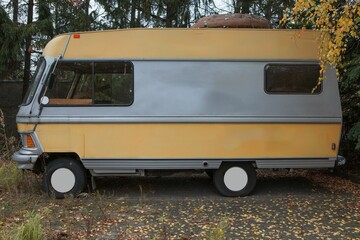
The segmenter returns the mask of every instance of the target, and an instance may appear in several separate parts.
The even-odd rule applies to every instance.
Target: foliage
[[[227,231],[228,225],[228,220],[226,217],[222,217],[224,218],[221,218],[218,224],[209,231],[209,235],[208,239],[211,240],[217,240],[226,239],[226,235],[225,235]]]
[[[360,150],[360,122],[357,122],[351,129],[349,133],[349,135],[350,139],[356,142],[355,150],[356,148],[356,150]]]
[[[344,63],[340,71],[341,78],[340,85],[341,98],[343,107],[343,114],[345,129],[343,140],[343,153],[348,159],[352,159],[355,165],[356,161],[360,163],[360,92],[360,42],[353,39],[353,40],[349,42],[348,46],[343,62]]]
[[[41,223],[42,216],[38,213],[32,212],[28,212],[25,217],[26,221],[21,225],[19,227],[14,234],[14,238],[12,239],[19,240],[40,240],[44,239],[44,232]]]
[[[228,6],[226,6],[226,9],[221,9],[228,12],[233,13],[252,14],[262,16],[269,20],[273,26],[278,26],[280,20],[282,19],[285,9],[290,8],[294,6],[295,0],[231,0]]]
[[[325,71],[328,65],[335,67],[338,75],[341,80],[340,84],[340,88],[343,110],[345,130],[343,134],[342,153],[354,162],[360,159],[355,149],[360,150],[360,124],[359,120],[360,106],[360,45],[360,1],[324,0],[317,1],[313,0],[298,0],[292,9],[288,9],[283,18],[282,23],[287,25],[287,27],[298,27],[315,29],[321,31],[321,36],[322,44],[320,50],[321,73]]]
[[[23,172],[17,168],[17,167],[14,163],[10,162],[5,162],[5,161],[1,163],[0,172],[0,190],[5,190],[11,193],[17,193],[20,186],[23,182]]]
[[[0,76],[5,79],[6,78],[13,78],[14,73],[16,74],[17,70],[21,67],[21,56],[20,47],[22,43],[22,36],[19,25],[18,26],[10,20],[4,8],[0,7]]]
[[[326,69],[327,65],[338,67],[342,65],[342,61],[349,41],[352,38],[359,40],[360,36],[359,28],[360,20],[360,6],[358,1],[348,1],[346,2],[338,0],[322,0],[318,1],[312,0],[298,0],[295,4],[291,11],[287,9],[288,14],[285,13],[282,20],[282,23],[297,23],[305,27],[321,30],[321,38],[323,42],[320,52],[320,60],[322,67],[322,74]]]

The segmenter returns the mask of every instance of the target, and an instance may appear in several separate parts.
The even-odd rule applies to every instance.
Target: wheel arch
[[[43,173],[45,169],[46,166],[52,161],[59,158],[70,158],[78,162],[87,170],[84,166],[78,154],[74,152],[44,152],[44,153],[40,155],[34,166],[33,171],[36,173]]]
[[[244,160],[246,159],[242,160],[235,160],[231,161],[227,160],[222,161],[219,167],[219,168],[223,166],[224,165],[238,163],[248,163],[253,165],[254,169],[257,169],[257,165],[256,160],[248,159]]]

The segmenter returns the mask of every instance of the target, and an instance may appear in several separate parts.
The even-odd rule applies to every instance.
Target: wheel
[[[83,166],[78,162],[73,159],[69,158],[60,158],[50,162],[47,166],[44,173],[43,180],[45,191],[50,195],[54,195],[56,199],[61,199],[65,197],[65,195],[71,195],[75,196],[80,193],[85,189],[87,180],[87,175],[85,170]]]
[[[251,163],[225,163],[221,165],[219,169],[214,172],[213,181],[216,188],[223,196],[231,197],[244,196],[248,195],[255,187],[256,183],[256,173],[254,168]]]

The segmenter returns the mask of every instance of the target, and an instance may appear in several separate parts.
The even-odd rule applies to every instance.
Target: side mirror
[[[42,105],[47,105],[49,102],[49,98],[47,96],[43,96],[41,99],[41,101],[40,101]]]
[[[52,89],[55,81],[56,75],[55,73],[51,73],[49,81],[48,89]]]

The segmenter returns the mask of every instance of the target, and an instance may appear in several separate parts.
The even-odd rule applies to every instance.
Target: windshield
[[[43,74],[46,64],[43,58],[41,58],[38,63],[38,65],[35,73],[29,87],[23,100],[23,105],[28,105],[32,100],[36,91],[38,85]]]

